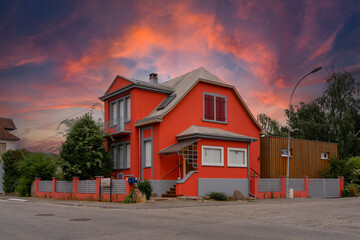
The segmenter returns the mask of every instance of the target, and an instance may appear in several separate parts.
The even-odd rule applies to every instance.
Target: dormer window
[[[204,93],[203,96],[203,120],[206,121],[211,121],[215,122],[226,123],[227,119],[226,117],[227,111],[226,96],[210,93]]]

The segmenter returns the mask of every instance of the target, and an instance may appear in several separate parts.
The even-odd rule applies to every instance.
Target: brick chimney
[[[151,83],[158,84],[158,74],[156,73],[150,73],[149,76],[149,82]]]

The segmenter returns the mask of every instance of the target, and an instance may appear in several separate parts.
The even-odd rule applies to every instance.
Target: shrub
[[[56,165],[55,163],[56,155],[52,155],[43,153],[30,153],[25,155],[23,161],[18,163],[18,169],[21,175],[21,176],[18,182],[17,190],[21,196],[30,196],[31,184],[33,180],[34,182],[35,177],[41,177],[42,180],[51,180],[56,170]]]
[[[208,195],[210,199],[213,199],[217,201],[223,201],[227,200],[227,195],[225,193],[221,192],[210,192]]]
[[[127,195],[125,197],[123,201],[121,202],[124,203],[135,203],[135,201],[134,201],[132,196],[133,190],[131,190],[131,192]]]
[[[343,197],[356,197],[360,196],[359,194],[360,190],[360,185],[354,184],[349,184],[343,189],[342,193]]]
[[[142,193],[146,195],[147,200],[149,200],[151,196],[153,190],[150,181],[146,180],[143,181],[138,184],[138,188]]]
[[[15,191],[21,174],[18,170],[17,166],[19,162],[23,161],[24,156],[30,152],[27,151],[22,149],[20,150],[9,150],[2,155],[3,167],[4,172],[3,177],[3,190],[6,192],[13,192]]]

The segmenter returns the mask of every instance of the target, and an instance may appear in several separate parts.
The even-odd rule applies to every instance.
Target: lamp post
[[[322,68],[323,67],[318,67],[307,74],[300,79],[293,90],[290,99],[289,104],[289,108],[288,127],[288,139],[287,158],[287,169],[286,188],[286,197],[289,198],[289,169],[290,151],[290,128],[291,110],[291,103],[293,95],[297,87],[303,79],[304,79],[309,75],[317,72],[321,70]]]

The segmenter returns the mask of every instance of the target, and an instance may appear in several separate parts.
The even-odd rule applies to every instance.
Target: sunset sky
[[[146,81],[150,72],[158,72],[160,83],[202,66],[229,84],[234,84],[254,115],[265,113],[281,122],[285,122],[284,110],[287,106],[292,89],[300,78],[315,68],[334,64],[337,70],[345,69],[354,73],[359,81],[360,63],[360,1],[303,0],[299,1],[270,0],[256,1],[194,1],[63,1],[15,1],[0,1],[0,117],[9,117],[13,119],[18,129],[13,133],[22,139],[17,145],[32,150],[51,151],[50,147],[60,146],[62,138],[57,127],[62,120],[79,116],[87,112],[93,103],[102,103],[99,99],[117,74]],[[309,101],[321,95],[328,71],[323,70],[306,78],[295,93],[293,104]],[[98,107],[95,111],[95,117],[102,117],[102,110]]]

